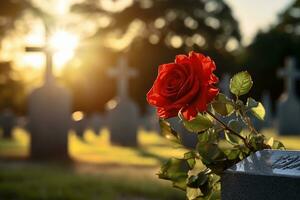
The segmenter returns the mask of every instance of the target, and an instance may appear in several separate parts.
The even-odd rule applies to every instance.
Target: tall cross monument
[[[68,132],[70,127],[71,105],[71,96],[68,90],[57,83],[53,74],[52,69],[53,50],[49,47],[48,40],[49,33],[46,30],[46,45],[43,47],[26,47],[26,52],[44,52],[46,59],[45,81],[42,86],[36,89],[30,94],[28,102],[29,118],[29,129],[31,134],[30,153],[30,158],[37,160],[65,160],[69,158],[68,153]]]
[[[107,119],[108,125],[110,132],[110,138],[112,143],[115,144],[125,146],[137,146],[137,131],[139,123],[139,111],[137,105],[130,98],[128,94],[129,87],[128,82],[131,77],[137,76],[137,72],[134,70],[128,67],[126,57],[121,57],[116,68],[112,69],[108,71],[108,75],[117,79],[117,95],[114,99],[110,100],[107,104],[107,112],[108,110]]]
[[[300,103],[296,93],[296,80],[300,77],[300,73],[296,69],[296,62],[295,58],[287,58],[286,63],[286,69],[279,71],[279,76],[285,78],[285,92],[281,96],[277,104],[278,124],[278,130],[280,134],[285,135],[300,135]]]

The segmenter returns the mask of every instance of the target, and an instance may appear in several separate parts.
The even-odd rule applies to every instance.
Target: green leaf
[[[188,200],[197,200],[202,194],[200,190],[201,189],[195,188],[191,188],[187,187],[186,192],[186,196]]]
[[[230,91],[237,96],[240,96],[248,93],[250,90],[253,84],[253,83],[252,79],[250,75],[247,71],[242,71],[244,72],[240,72],[234,75],[230,82]]]
[[[285,147],[283,143],[277,140],[274,140],[273,142],[272,149],[285,150]]]
[[[266,114],[264,106],[263,107],[262,103],[256,101],[252,98],[248,98],[247,100],[247,104],[246,105],[249,110],[250,108],[251,113],[257,118],[261,120],[264,120],[265,114]]]
[[[229,121],[228,126],[234,131],[238,133],[240,133],[242,131],[243,127],[243,126],[242,122],[237,119],[233,119]]]
[[[257,118],[261,120],[264,120],[266,112],[265,113],[265,109],[263,105],[259,102],[257,107],[251,108],[251,111],[253,115]]]
[[[213,106],[214,111],[223,116],[227,116],[231,115],[234,111],[234,103],[228,98],[224,95],[224,94],[220,93],[219,94],[216,98],[212,103],[212,108]]]
[[[169,123],[166,121],[162,119],[160,119],[159,122],[161,130],[161,134],[167,139],[175,143],[180,144],[181,144],[181,139],[179,135],[176,131],[171,128],[170,123]]]
[[[193,169],[196,163],[195,157],[196,159],[196,153],[193,151],[191,151],[184,154],[184,160],[185,158],[191,170],[192,169]]]
[[[231,148],[224,150],[224,152],[225,154],[229,160],[236,160],[239,156],[240,152],[241,153],[240,149],[236,148]]]
[[[243,125],[242,124],[239,120],[235,119],[233,119],[229,121],[228,126],[229,127],[234,131],[237,133],[241,133],[242,129],[243,129]],[[234,135],[228,131],[225,131],[225,137],[226,141],[227,141],[232,144],[235,145],[240,143],[241,141],[242,140],[238,137]]]
[[[180,113],[179,116],[181,119],[183,123],[183,124],[188,131],[196,133],[202,132],[212,127],[213,125],[213,123],[211,119],[204,114],[198,113],[198,115],[194,119],[189,121],[185,119],[184,118]]]
[[[206,170],[200,172],[196,175],[193,175],[188,178],[187,186],[193,188],[199,188],[199,187],[204,185],[208,180],[208,173],[210,170],[208,169],[204,169]]]
[[[186,181],[188,177],[188,172],[190,168],[189,168],[188,164],[185,159],[171,158],[165,164],[161,166],[161,169],[158,175],[160,179],[170,180],[173,182],[173,186],[183,190],[185,191],[186,187]]]

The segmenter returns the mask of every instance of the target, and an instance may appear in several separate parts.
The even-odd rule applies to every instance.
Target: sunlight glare
[[[62,31],[57,31],[50,37],[48,46],[49,45],[51,49],[55,52],[53,56],[53,58],[54,66],[59,69],[63,67],[63,65],[67,63],[74,55],[74,52],[77,47],[79,42],[79,37],[74,34],[61,30]]]

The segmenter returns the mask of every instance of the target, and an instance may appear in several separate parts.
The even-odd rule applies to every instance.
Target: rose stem
[[[254,150],[254,148],[247,142],[246,138],[243,137],[239,134],[226,125],[226,124],[219,119],[212,113],[208,110],[206,112],[211,116],[219,123],[223,126],[223,128],[229,131],[229,133],[230,133],[240,138],[244,143],[250,150]]]

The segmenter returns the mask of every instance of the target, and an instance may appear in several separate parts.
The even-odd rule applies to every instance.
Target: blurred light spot
[[[140,3],[141,8],[146,9],[151,8],[153,5],[153,1],[151,0],[141,0]]]
[[[133,1],[134,0],[100,0],[100,5],[104,10],[112,12],[120,12],[127,8],[128,7],[132,5]]]
[[[112,20],[107,16],[103,16],[99,18],[98,23],[99,27],[104,28],[110,25]]]
[[[213,27],[211,28],[218,29],[220,26],[220,21],[217,19],[213,17],[207,17],[205,20],[205,24],[208,26]]]
[[[31,68],[38,69],[42,69],[44,67],[45,63],[45,57],[43,53],[26,53],[25,55],[24,53],[22,60],[23,60],[23,64],[26,66],[33,67]]]
[[[198,25],[198,22],[192,18],[191,17],[187,17],[184,21],[185,26],[191,29],[197,29]]]
[[[153,34],[149,36],[149,42],[152,44],[157,44],[159,41],[159,36],[155,34]]]
[[[166,15],[166,19],[169,21],[172,21],[176,19],[177,15],[175,11],[171,10],[169,11],[168,11]]]
[[[234,38],[230,38],[226,44],[225,49],[226,47],[226,50],[230,52],[238,49],[239,45],[239,42]]]
[[[180,36],[176,35],[175,35],[171,37],[170,42],[171,46],[174,48],[180,48],[182,46],[183,42],[182,38]]]
[[[112,48],[116,50],[123,50],[127,48],[136,37],[144,33],[144,29],[145,25],[143,21],[137,19],[132,22],[131,22],[126,31],[124,34],[121,32],[111,32],[109,35],[108,33],[104,41],[106,46],[110,48]]]
[[[201,47],[205,45],[206,44],[206,40],[205,39],[202,35],[198,34],[194,34],[192,37],[193,42],[197,45]]]
[[[80,111],[75,111],[77,112],[73,112],[72,115],[72,119],[75,121],[79,121],[83,119],[84,117],[84,113]]]
[[[154,23],[154,26],[159,29],[163,28],[166,24],[166,23],[165,19],[161,18],[157,18]]]
[[[186,46],[191,47],[194,45],[193,39],[191,37],[187,37],[185,40],[185,42]]]
[[[112,110],[113,109],[117,106],[118,102],[117,101],[113,99],[113,100],[108,101],[106,105],[106,107],[108,110]]]
[[[292,8],[289,12],[290,16],[294,17],[295,18],[300,18],[300,8]]]
[[[215,1],[208,1],[205,5],[205,9],[207,12],[211,12],[215,11],[219,8],[219,4]]]

